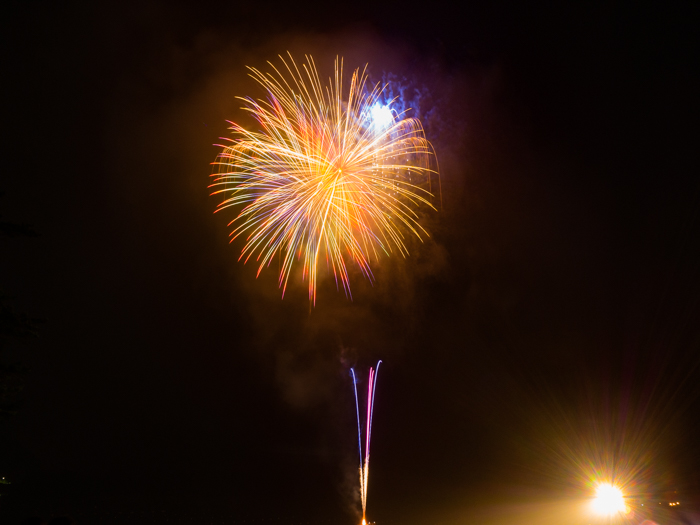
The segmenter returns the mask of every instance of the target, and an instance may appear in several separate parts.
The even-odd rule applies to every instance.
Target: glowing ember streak
[[[230,121],[233,136],[214,162],[212,194],[223,194],[225,198],[217,207],[217,212],[230,207],[240,207],[237,217],[232,222],[231,241],[244,234],[246,241],[239,259],[246,262],[254,255],[258,265],[257,276],[277,255],[280,260],[279,285],[284,295],[295,258],[303,261],[302,279],[309,278],[309,298],[315,305],[319,256],[323,253],[338,285],[351,298],[347,260],[353,260],[368,279],[373,280],[370,262],[381,254],[396,251],[405,257],[408,251],[404,242],[406,230],[420,238],[428,233],[419,225],[416,208],[424,204],[432,208],[432,175],[438,173],[432,147],[426,138],[420,121],[395,112],[389,107],[397,99],[381,104],[385,85],[369,86],[366,69],[353,71],[347,98],[343,92],[342,60],[336,60],[334,78],[324,87],[313,60],[309,55],[300,69],[291,57],[288,63],[280,56],[284,67],[278,69],[270,62],[274,73],[265,73],[249,67],[250,75],[268,92],[265,100],[243,99],[246,111],[259,123],[260,131],[250,131]]]
[[[363,515],[362,525],[366,525],[366,507],[370,450],[372,419],[374,404],[374,398],[376,386],[376,380],[379,367],[382,361],[377,362],[376,370],[370,367],[369,373],[367,399],[367,420],[365,430],[365,452],[363,457],[362,448],[362,436],[360,424],[360,415],[357,391],[356,376],[353,369],[351,369],[355,396],[358,425],[358,438],[360,461],[359,471],[360,481],[360,491]]]

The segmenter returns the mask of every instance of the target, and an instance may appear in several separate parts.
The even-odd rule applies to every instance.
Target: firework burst
[[[231,241],[242,236],[245,241],[239,260],[254,257],[258,265],[257,275],[277,257],[279,261],[279,285],[284,295],[295,259],[303,265],[302,277],[308,280],[310,301],[315,305],[319,260],[324,258],[336,281],[351,298],[348,263],[353,260],[368,279],[374,280],[369,264],[383,253],[397,252],[405,257],[408,253],[404,240],[407,233],[421,238],[428,233],[420,226],[416,211],[421,205],[433,208],[432,179],[438,172],[432,147],[426,138],[420,121],[390,109],[396,99],[384,103],[384,85],[369,86],[367,69],[354,71],[345,97],[342,60],[336,59],[334,77],[324,86],[311,56],[299,68],[290,55],[279,69],[270,63],[272,74],[249,68],[250,74],[268,94],[265,99],[240,98],[245,104],[244,109],[258,122],[259,130],[251,131],[230,121],[233,138],[228,138],[214,164],[212,194],[225,196],[216,212],[235,206],[239,213],[231,222]]]

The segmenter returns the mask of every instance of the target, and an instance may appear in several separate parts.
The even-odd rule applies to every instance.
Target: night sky
[[[374,418],[367,518],[379,525],[589,524],[581,503],[593,494],[591,472],[626,480],[636,495],[675,492],[689,504],[700,499],[700,210],[697,3],[598,5],[469,2],[457,8],[438,3],[216,2],[169,3],[147,2],[5,2],[0,16],[2,61],[1,221],[30,225],[39,236],[1,236],[0,283],[6,305],[37,320],[37,338],[7,338],[0,359],[28,367],[18,413],[0,423],[0,474],[12,483],[0,492],[0,523],[18,524],[25,518],[70,516],[78,524],[135,524],[356,525],[358,521],[356,427],[349,367],[365,372],[382,358]],[[373,80],[392,79],[406,88],[440,162],[443,206],[421,218],[432,237],[409,243],[410,257],[381,258],[373,285],[352,269],[352,302],[327,278],[320,282],[316,307],[309,309],[306,284],[298,271],[283,301],[273,268],[255,279],[256,267],[236,262],[243,244],[227,242],[231,213],[212,214],[218,201],[206,186],[228,120],[245,121],[235,96],[264,95],[246,75],[245,65],[261,68],[289,50],[297,59],[311,53],[323,76],[330,76],[335,56],[344,57],[346,71],[368,64]]]

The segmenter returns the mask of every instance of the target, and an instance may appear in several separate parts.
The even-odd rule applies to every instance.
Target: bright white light
[[[613,515],[619,513],[627,513],[627,508],[625,504],[623,495],[620,489],[609,484],[602,484],[597,487],[596,496],[592,503],[593,510],[598,514],[603,515]]]
[[[394,118],[391,109],[387,106],[385,106],[377,102],[372,106],[371,111],[371,117],[376,130],[382,130],[387,128],[393,124]]]

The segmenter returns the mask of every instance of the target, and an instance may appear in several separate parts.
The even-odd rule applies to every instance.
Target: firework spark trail
[[[360,425],[360,415],[357,391],[356,377],[353,369],[351,369],[355,396],[358,425],[358,438],[360,461],[359,471],[360,481],[360,491],[363,515],[362,525],[366,525],[366,508],[369,466],[372,420],[374,405],[374,399],[376,387],[376,381],[379,367],[382,361],[381,360],[376,364],[376,369],[370,368],[369,373],[367,397],[367,417],[365,431],[365,451],[363,457],[362,446],[362,435]]]
[[[359,451],[360,461],[362,464],[362,443],[360,422],[359,407],[357,392],[357,384],[354,369],[350,369],[353,377],[353,381],[354,391],[356,403],[357,423],[358,429],[358,445]]]
[[[261,129],[252,132],[230,121],[233,136],[214,162],[212,193],[225,195],[216,212],[235,206],[241,210],[232,222],[231,240],[245,235],[245,244],[239,258],[246,262],[255,255],[259,274],[277,255],[280,259],[279,285],[284,295],[295,258],[302,261],[302,278],[309,278],[309,298],[315,305],[319,258],[323,252],[336,281],[351,298],[348,261],[353,260],[368,279],[374,280],[369,264],[383,253],[399,252],[404,258],[408,253],[404,240],[406,230],[420,239],[428,233],[419,225],[416,208],[425,205],[432,208],[431,177],[437,174],[437,164],[432,147],[426,138],[420,121],[392,111],[390,107],[394,100],[382,105],[384,85],[369,86],[366,69],[353,71],[347,98],[343,94],[342,60],[336,60],[334,78],[324,87],[312,58],[308,56],[300,69],[291,57],[279,69],[269,63],[275,73],[265,73],[249,67],[250,75],[267,93],[266,101],[239,97],[245,104],[244,108],[258,123]]]

